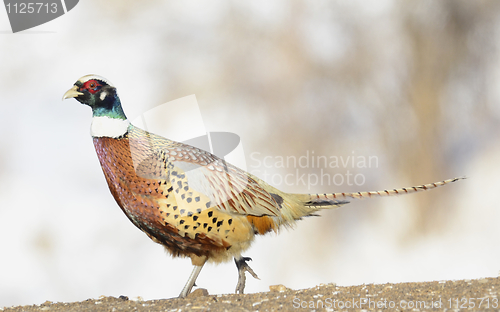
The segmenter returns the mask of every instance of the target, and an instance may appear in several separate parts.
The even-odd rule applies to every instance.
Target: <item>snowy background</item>
[[[129,222],[109,193],[89,135],[91,110],[73,100],[61,101],[62,96],[80,76],[94,72],[111,80],[118,88],[126,114],[132,119],[165,102],[195,93],[207,131],[225,131],[239,134],[247,159],[247,168],[284,191],[317,193],[372,190],[411,186],[467,175],[468,179],[434,191],[408,196],[360,201],[300,222],[295,230],[260,237],[245,255],[254,258],[250,264],[261,280],[247,279],[247,292],[267,291],[269,285],[282,284],[295,290],[333,281],[339,285],[494,277],[500,269],[500,163],[500,2],[494,1],[264,1],[108,1],[84,0],[60,18],[30,30],[12,35],[5,10],[0,12],[0,307],[120,295],[157,299],[177,296],[192,271],[189,259],[173,259]],[[378,164],[369,168],[348,167],[280,168],[275,161],[281,157],[298,157],[313,153],[319,157],[377,156]],[[236,267],[232,262],[218,266],[206,265],[196,283],[213,294],[233,292],[237,281]],[[297,174],[304,174],[360,174],[366,179],[364,185],[307,185],[279,182],[286,174]],[[269,166],[258,163],[267,157]]]

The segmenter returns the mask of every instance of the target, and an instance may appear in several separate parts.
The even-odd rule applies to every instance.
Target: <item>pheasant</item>
[[[136,127],[129,122],[123,110],[115,87],[105,78],[95,75],[82,76],[64,95],[63,99],[74,98],[81,103],[90,106],[93,113],[91,133],[96,151],[110,191],[119,206],[132,223],[146,234],[151,240],[162,245],[173,257],[190,257],[194,268],[179,297],[185,297],[190,293],[202,268],[207,261],[216,263],[225,262],[233,258],[238,269],[238,281],[235,293],[244,293],[246,271],[256,279],[258,277],[246,262],[251,258],[243,257],[242,253],[249,248],[256,235],[262,235],[272,231],[276,232],[283,227],[290,227],[303,217],[313,215],[319,210],[327,208],[336,208],[348,203],[350,199],[355,199],[411,193],[432,189],[457,181],[459,178],[413,187],[371,192],[316,194],[293,194],[282,192],[254,176],[201,149],[156,135]]]

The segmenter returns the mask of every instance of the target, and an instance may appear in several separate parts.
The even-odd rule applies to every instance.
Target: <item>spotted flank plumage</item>
[[[243,252],[249,248],[255,237],[285,227],[290,227],[305,216],[314,215],[321,209],[336,208],[348,203],[352,199],[358,199],[406,194],[433,189],[459,180],[459,178],[407,188],[369,192],[318,194],[291,194],[282,192],[254,176],[228,163],[209,152],[153,134],[132,125],[125,116],[116,89],[108,80],[96,75],[88,75],[79,79],[63,98],[73,98],[93,109],[92,133],[93,141],[108,187],[119,206],[131,222],[155,242],[161,244],[171,255],[190,258],[195,268],[179,297],[185,297],[191,290],[205,262],[224,262],[234,258],[238,269],[238,281],[236,292],[243,293],[245,285],[245,271],[258,278],[246,262],[250,259],[242,256]]]

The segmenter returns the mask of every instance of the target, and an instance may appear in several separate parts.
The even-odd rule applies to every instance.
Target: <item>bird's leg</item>
[[[246,279],[245,272],[249,272],[254,278],[259,279],[259,278],[256,273],[252,270],[246,262],[247,261],[251,261],[252,259],[248,257],[241,257],[241,256],[238,258],[234,258],[238,271],[239,276],[238,277],[238,282],[236,288],[236,293],[244,294],[245,283]]]
[[[191,291],[193,287],[195,284],[197,278],[203,267],[204,263],[200,265],[195,265],[193,270],[188,280],[179,296],[179,298],[183,298],[187,296]]]

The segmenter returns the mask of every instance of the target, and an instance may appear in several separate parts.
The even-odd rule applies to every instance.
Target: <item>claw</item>
[[[236,288],[236,293],[244,294],[244,291],[246,279],[245,272],[249,272],[254,278],[259,279],[260,279],[257,275],[250,267],[246,262],[247,261],[251,261],[252,259],[248,257],[242,257],[238,258],[234,258],[235,262],[238,269],[238,282]]]

